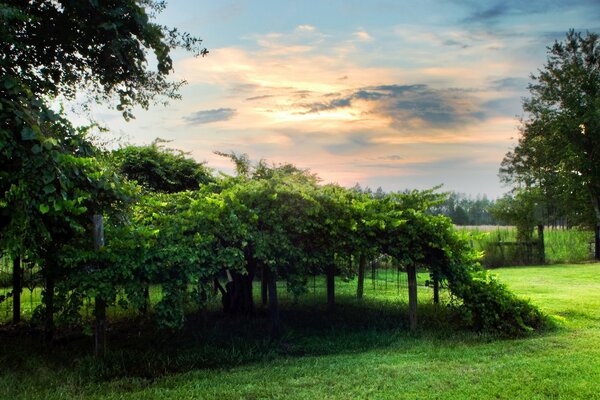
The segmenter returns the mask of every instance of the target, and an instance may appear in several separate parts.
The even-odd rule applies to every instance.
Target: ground
[[[444,323],[437,323],[435,317],[447,317],[430,306],[425,290],[420,288],[422,328],[415,336],[407,333],[402,319],[396,326],[392,322],[393,293],[383,307],[380,302],[366,302],[363,312],[380,313],[378,319],[364,319],[368,325],[352,332],[357,326],[333,320],[331,329],[314,332],[292,324],[282,339],[276,343],[265,341],[251,345],[230,339],[220,354],[227,354],[227,361],[210,368],[195,368],[182,373],[170,372],[150,378],[121,372],[122,377],[102,378],[86,372],[93,360],[88,357],[69,362],[38,354],[31,358],[23,358],[17,364],[4,356],[0,360],[0,398],[21,399],[244,399],[276,398],[296,399],[351,399],[360,398],[379,399],[424,398],[457,399],[533,399],[540,398],[591,399],[599,397],[597,385],[600,377],[600,264],[504,268],[493,271],[520,296],[529,298],[556,321],[557,327],[530,337],[514,340],[499,339],[466,331]],[[347,304],[341,301],[340,314],[348,316],[360,313],[361,308],[349,300]]]

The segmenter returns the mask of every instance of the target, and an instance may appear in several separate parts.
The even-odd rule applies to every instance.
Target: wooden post
[[[596,260],[600,260],[600,225],[596,225],[595,230],[595,258]]]
[[[410,330],[415,331],[417,327],[417,285],[416,266],[413,264],[406,266],[407,272],[408,287],[409,301],[409,312]]]
[[[100,358],[105,356],[106,350],[106,301],[100,296],[96,296],[94,313],[95,317],[95,327],[94,331],[95,335],[95,356]],[[93,216],[93,226],[94,248],[98,252],[104,245],[103,216],[97,214]]]
[[[376,270],[377,264],[376,266],[377,261],[371,261],[371,277],[373,285],[373,288],[375,291],[376,287]]]
[[[143,292],[144,301],[142,306],[140,310],[143,316],[147,316],[148,309],[149,307],[150,301],[149,284],[145,284]]]
[[[335,304],[335,265],[332,260],[327,266],[326,270],[327,288],[327,311],[333,311]]]
[[[261,301],[263,306],[266,306],[268,302],[268,276],[267,267],[263,267],[261,275]]]
[[[539,225],[537,226],[538,234],[538,245],[539,259],[541,264],[545,264],[545,253],[544,232],[544,225]]]
[[[267,274],[268,298],[269,309],[271,328],[270,326],[271,336],[273,337],[277,337],[280,335],[281,331],[278,303],[276,273],[265,268],[262,272]]]
[[[21,294],[22,290],[21,269],[21,261],[20,257],[15,257],[13,260],[13,269],[12,282],[13,286],[12,290],[13,304],[13,323],[16,323],[20,322],[21,307]]]
[[[357,294],[357,299],[361,299],[363,298],[364,290],[365,270],[366,266],[366,257],[364,254],[360,254],[359,259],[358,271]]]
[[[439,278],[438,273],[434,273],[432,274],[433,286],[433,300],[434,304],[439,304]]]
[[[46,345],[51,345],[53,340],[54,334],[54,321],[53,317],[54,309],[54,291],[55,287],[54,276],[54,270],[55,268],[54,261],[51,261],[47,268],[45,279],[45,292],[43,298],[45,305],[46,311],[45,318],[44,337]]]

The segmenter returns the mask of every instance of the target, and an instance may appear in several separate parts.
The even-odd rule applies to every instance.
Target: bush
[[[454,292],[463,301],[457,308],[466,319],[468,324],[477,330],[495,333],[508,337],[518,337],[544,327],[546,319],[544,314],[528,301],[520,299],[513,294],[502,284],[487,272],[482,272],[473,276],[471,280],[456,286]]]

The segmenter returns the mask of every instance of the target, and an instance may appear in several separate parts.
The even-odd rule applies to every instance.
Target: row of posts
[[[95,300],[95,325],[94,329],[95,337],[95,356],[102,357],[106,351],[106,301],[99,295]],[[415,330],[417,326],[417,279],[416,266],[407,266],[407,274],[409,298],[409,313],[410,329]],[[16,256],[13,260],[12,282],[13,286],[13,322],[19,323],[21,315],[20,305],[22,288],[21,273],[21,258]],[[104,245],[104,238],[103,219],[102,215],[93,215],[93,226],[94,248],[98,252]],[[274,328],[279,325],[279,317],[277,309],[276,288],[273,283],[265,288],[269,293],[269,297],[274,300],[270,304]],[[331,308],[334,303],[334,270],[332,265],[327,271],[327,282],[328,304]],[[359,262],[357,297],[362,298],[363,293],[366,258],[361,256]],[[542,263],[545,262],[544,256],[545,252],[544,243],[544,225],[538,225],[538,241],[539,251]],[[595,259],[600,261],[600,224],[595,227],[594,241]],[[434,278],[434,302],[439,301],[439,280]]]

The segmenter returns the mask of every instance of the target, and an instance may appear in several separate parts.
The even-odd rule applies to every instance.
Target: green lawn
[[[250,333],[240,332],[237,339],[215,341],[214,357],[225,357],[226,361],[209,368],[199,366],[186,372],[172,372],[151,378],[124,372],[128,376],[99,379],[89,371],[93,361],[90,357],[75,356],[69,345],[58,345],[51,356],[37,351],[31,358],[8,348],[16,339],[5,340],[0,361],[0,399],[184,399],[335,398],[348,399],[361,398],[528,399],[544,398],[585,399],[599,398],[600,362],[600,264],[580,264],[496,269],[495,273],[517,293],[530,299],[559,322],[558,328],[531,337],[515,340],[502,340],[463,331],[447,321],[436,323],[436,318],[447,319],[448,314],[430,306],[428,289],[420,287],[422,330],[414,336],[405,331],[404,309],[395,302],[396,290],[374,292],[380,300],[359,304],[341,291],[339,317],[329,317],[319,308],[304,310],[304,314],[284,308],[283,317],[288,319],[288,331],[281,340],[274,342],[254,338],[258,343],[249,344]],[[200,354],[198,347],[203,340],[200,334],[194,347],[182,341],[183,351],[176,356],[184,360],[188,349],[191,359]],[[139,363],[152,362],[152,358],[141,357]],[[108,361],[119,364],[118,355]],[[387,295],[387,304],[380,299]],[[176,360],[164,359],[167,364]]]

